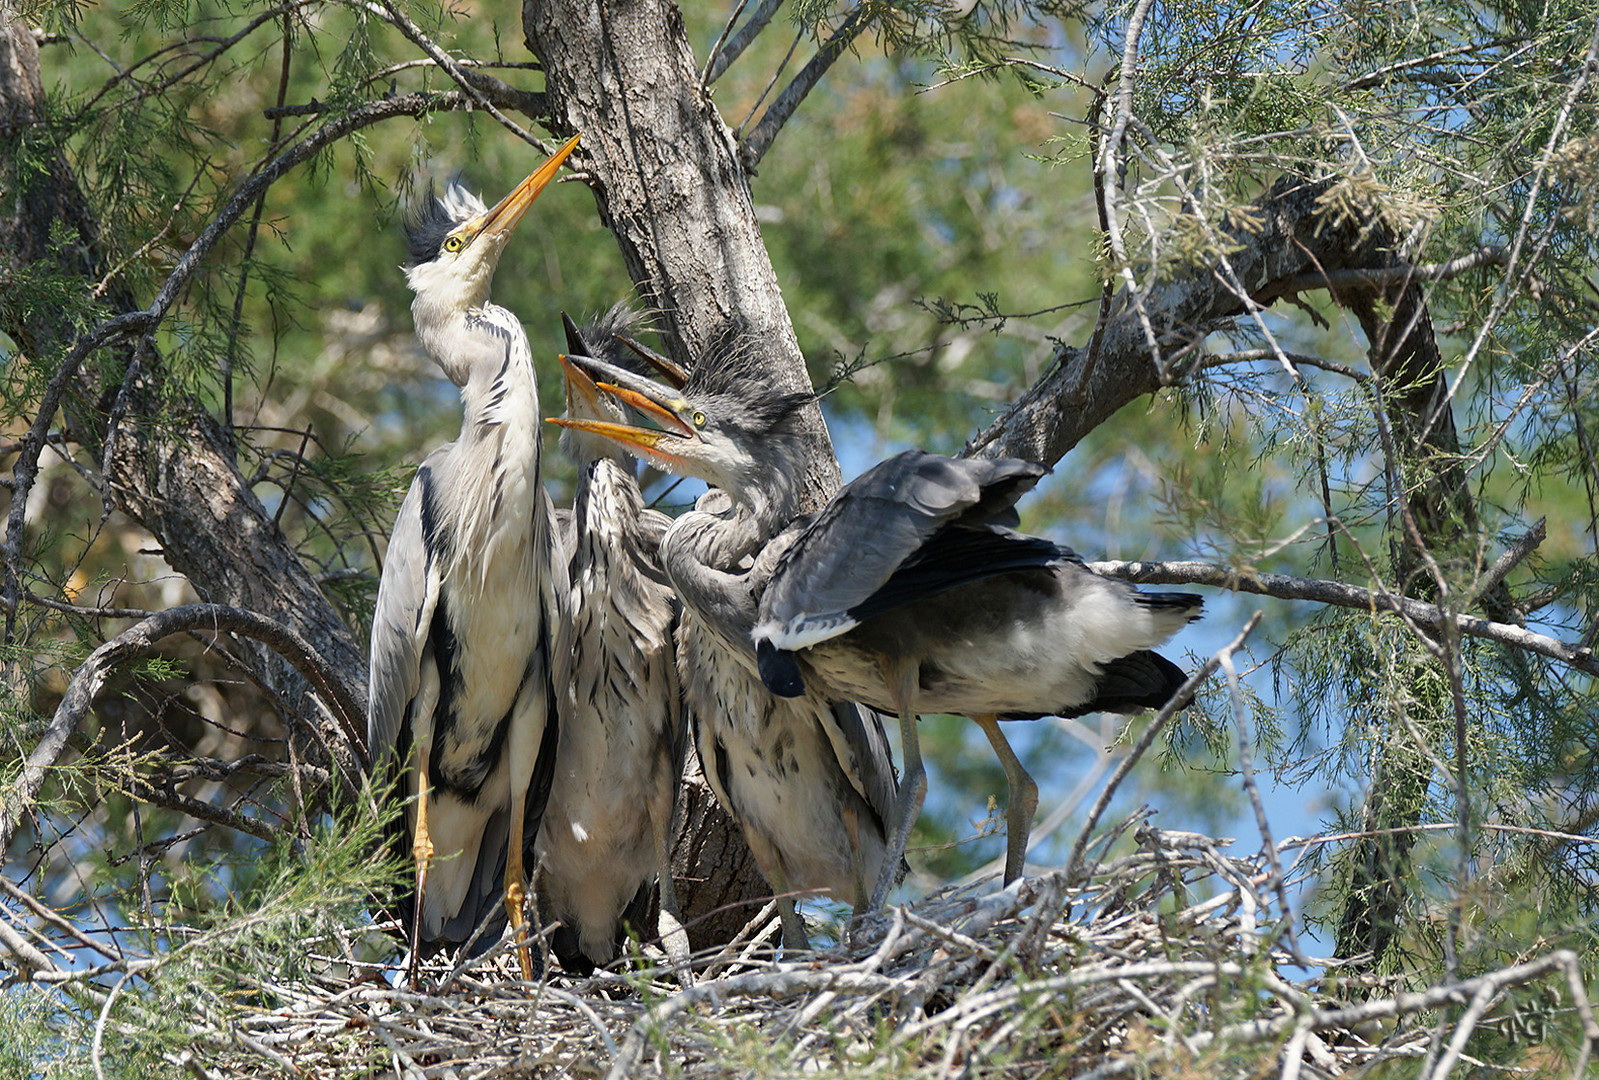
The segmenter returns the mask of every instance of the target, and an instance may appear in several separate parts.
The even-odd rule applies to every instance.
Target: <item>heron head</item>
[[[441,195],[432,188],[408,216],[405,225],[409,254],[406,270],[408,284],[418,296],[413,308],[419,319],[444,316],[479,306],[487,299],[494,270],[515,226],[578,144],[579,136],[574,136],[494,207],[486,209],[482,201],[459,184],[449,184]]]
[[[669,386],[592,356],[567,356],[565,362],[592,381],[598,390],[656,423],[654,427],[597,419],[561,418],[550,422],[607,438],[664,471],[697,477],[751,506],[769,502],[772,478],[798,475],[802,461],[801,433],[797,423],[799,410],[814,399],[814,394],[777,392],[751,358],[725,357],[713,363],[701,362],[683,386]]]
[[[643,313],[623,300],[581,328],[563,311],[562,316],[568,353],[559,358],[563,369],[567,419],[622,424],[628,415],[621,401],[599,389],[594,379],[571,361],[570,356],[593,357],[643,377],[655,374],[674,387],[682,387],[687,381],[687,372],[664,356],[638,343],[631,335],[638,333],[646,321]],[[606,457],[626,461],[632,456],[629,449],[616,442],[570,426],[561,435],[561,450],[572,460],[580,463]]]

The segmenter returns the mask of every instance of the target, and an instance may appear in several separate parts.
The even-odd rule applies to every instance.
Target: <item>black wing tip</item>
[[[763,640],[757,643],[757,658],[759,673],[768,690],[777,696],[790,698],[802,696],[805,691],[804,680],[794,653],[788,650],[780,650],[769,640]]]
[[[1187,680],[1187,674],[1173,662],[1150,650],[1140,650],[1106,663],[1094,698],[1086,703],[1055,714],[1065,718],[1073,718],[1096,712],[1133,713],[1146,709],[1158,709],[1164,707]]]
[[[1161,609],[1172,609],[1192,612],[1190,619],[1196,619],[1200,616],[1205,597],[1199,594],[1180,592],[1137,592],[1135,602],[1147,607]]]

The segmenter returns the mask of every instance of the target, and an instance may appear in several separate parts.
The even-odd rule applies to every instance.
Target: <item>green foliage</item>
[[[156,920],[125,926],[117,936],[127,971],[94,1047],[98,1003],[68,995],[0,993],[0,1066],[13,1059],[27,1066],[5,1071],[7,1076],[47,1078],[92,1075],[91,1067],[119,1077],[185,1076],[184,1053],[214,1054],[228,1042],[217,1043],[218,1033],[231,1031],[238,1016],[292,1006],[296,999],[286,989],[312,973],[335,974],[347,968],[348,929],[362,923],[375,892],[392,884],[394,869],[375,854],[383,823],[371,814],[356,812],[314,827],[302,838],[284,837],[239,859],[210,864],[188,883],[174,890],[172,905],[155,913]],[[220,904],[206,898],[220,890],[226,897]]]
[[[794,322],[850,471],[906,442],[952,453],[1094,330],[1103,292],[1114,313],[1210,273],[1263,225],[1251,203],[1283,176],[1326,180],[1319,228],[1348,227],[1421,267],[1496,248],[1475,268],[1424,282],[1458,443],[1407,445],[1403,397],[1440,374],[1428,369],[1404,387],[1375,366],[1357,317],[1314,284],[1252,316],[1176,331],[1162,346],[1171,386],[1092,432],[1025,506],[1026,524],[1098,557],[1207,557],[1246,575],[1271,571],[1402,592],[1590,646],[1599,599],[1593,246],[1599,214],[1599,97],[1583,73],[1595,21],[1592,3],[1153,3],[1141,27],[1123,140],[1105,161],[1133,5],[807,1],[715,84],[715,102],[730,126],[747,127],[793,40],[822,42],[851,16],[868,24],[763,159],[752,192]],[[1598,730],[1593,680],[1562,663],[1500,645],[1450,640],[1387,615],[1271,603],[1240,693],[1260,763],[1290,788],[1328,801],[1329,828],[1406,836],[1377,854],[1410,885],[1384,972],[1423,982],[1452,964],[1474,972],[1558,943],[1593,957]],[[421,182],[461,171],[491,199],[526,172],[530,150],[481,117],[449,113],[366,128],[281,178],[211,253],[153,338],[168,421],[197,404],[225,422],[252,487],[364,640],[384,534],[416,461],[457,429],[456,394],[411,341],[396,217]],[[60,226],[48,240],[56,258],[20,266],[0,255],[0,420],[9,446],[29,423],[76,334],[154,297],[180,255],[287,141],[388,94],[453,88],[401,34],[365,5],[149,0],[109,7],[59,0],[28,6],[29,21],[65,38],[44,46],[47,97],[37,125],[7,133],[0,191],[31,190],[64,151],[100,230],[96,266],[75,263],[83,238]],[[220,773],[217,762],[285,762],[283,722],[214,651],[177,645],[116,676],[13,848],[18,879],[86,925],[127,926],[154,959],[112,1015],[150,1030],[151,1050],[117,1027],[107,1066],[126,1075],[173,1073],[189,992],[215,1023],[327,960],[287,946],[365,921],[369,834],[306,837],[306,797],[277,771]],[[101,451],[58,429],[19,544],[19,588],[60,604],[154,609],[191,599],[144,535],[100,511]],[[633,289],[587,191],[555,186],[523,225],[495,287],[533,336],[551,411],[557,311],[597,312]],[[918,866],[950,879],[993,857],[1003,779],[972,724],[931,717],[922,725],[935,791],[916,838]],[[1214,684],[1170,731],[1122,804],[1157,800],[1165,824],[1220,828],[1242,808],[1231,695]],[[0,648],[7,782],[85,654],[122,624],[111,617],[22,603]],[[0,1070],[83,1076],[94,1010],[81,1001],[0,995]],[[410,11],[450,54],[497,66],[519,63],[521,28],[443,4]],[[1351,842],[1314,848],[1313,925],[1333,933],[1365,895],[1352,877],[1370,851]],[[1100,759],[1059,726],[1011,725],[1047,792],[1065,792]],[[1547,1001],[1514,997],[1472,1050],[1487,1061],[1526,1053],[1549,1029]],[[1550,536],[1487,610],[1476,588],[1483,569],[1542,515]],[[94,353],[92,393],[67,405],[68,418],[111,408],[135,358],[131,347]],[[728,1059],[763,1074],[790,1068],[767,1034],[720,1033]],[[1231,635],[1238,608],[1220,594],[1177,652],[1208,653]],[[199,837],[179,795],[268,823],[272,842],[214,823]],[[1460,478],[1437,532],[1417,544],[1403,511],[1449,482]],[[1072,1026],[1041,999],[1017,1027],[1039,1047]],[[1116,197],[1121,255],[1101,227],[1095,185]],[[691,8],[685,15],[703,52],[725,13]],[[908,1063],[844,1050],[861,1075],[890,1075]],[[537,88],[532,72],[489,66],[517,86]],[[1104,740],[1125,747],[1137,724]]]

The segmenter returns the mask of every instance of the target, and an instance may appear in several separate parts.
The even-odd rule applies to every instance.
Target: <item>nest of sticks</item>
[[[776,921],[766,912],[715,957],[700,957],[692,982],[651,961],[652,949],[584,980],[549,974],[536,987],[519,983],[505,943],[471,965],[424,967],[420,991],[395,987],[395,969],[353,963],[351,949],[317,940],[297,979],[253,984],[240,1011],[198,1031],[192,1049],[168,1059],[210,1080],[277,1073],[297,1077],[395,1076],[409,1078],[730,1076],[1036,1077],[1217,1076],[1347,1077],[1398,1061],[1401,1074],[1441,1078],[1490,1065],[1467,1051],[1492,1036],[1525,987],[1553,1002],[1551,1022],[1569,1034],[1562,1052],[1539,1059],[1550,1075],[1584,1076],[1599,1031],[1572,951],[1560,950],[1486,974],[1404,992],[1372,984],[1334,994],[1337,964],[1299,955],[1276,848],[1245,858],[1226,854],[1227,841],[1155,829],[1135,816],[1120,829],[1135,836],[1136,851],[1100,863],[1016,882],[949,889],[850,926],[838,944],[796,960],[773,954]]]

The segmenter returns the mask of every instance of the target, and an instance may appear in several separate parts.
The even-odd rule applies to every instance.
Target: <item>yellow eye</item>
[[[692,418],[696,427],[704,427],[707,421],[706,415],[700,411],[695,411]]]
[[[456,253],[463,249],[465,245],[465,241],[463,237],[459,235],[451,235],[446,238],[443,246],[445,251],[452,253]]]

